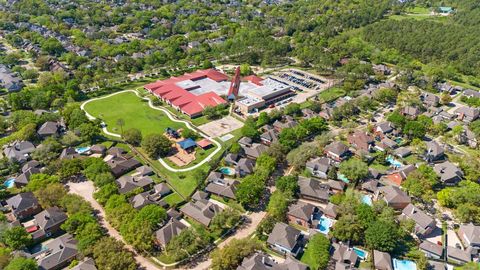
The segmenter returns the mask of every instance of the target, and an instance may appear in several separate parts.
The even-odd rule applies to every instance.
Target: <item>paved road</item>
[[[162,269],[157,266],[146,258],[136,253],[133,247],[125,243],[125,242],[119,232],[108,223],[105,218],[106,216],[104,211],[100,204],[93,198],[93,194],[95,190],[93,183],[94,182],[88,181],[87,182],[75,183],[68,183],[69,189],[69,193],[76,194],[80,196],[90,203],[93,208],[98,212],[98,216],[100,224],[106,229],[107,229],[108,235],[124,243],[126,248],[134,254],[134,258],[141,267],[146,270],[157,270]]]
[[[112,94],[101,97],[95,98],[88,100],[81,104],[80,108],[84,111],[87,117],[91,120],[95,120],[97,118],[87,112],[84,108],[86,104],[93,101],[103,99],[119,94],[127,92],[131,92],[136,94],[140,98],[148,101],[148,104],[150,108],[161,111],[166,114],[171,121],[182,123],[186,125],[190,129],[196,132],[216,145],[217,148],[208,156],[198,163],[192,166],[186,168],[178,169],[173,168],[168,165],[163,159],[159,158],[159,162],[168,170],[174,172],[184,172],[193,170],[201,166],[205,163],[211,160],[222,148],[221,144],[212,138],[201,132],[198,132],[196,128],[190,122],[182,120],[177,119],[166,109],[153,105],[151,99],[145,97],[141,97],[136,90],[126,90],[118,92]],[[122,136],[116,133],[109,132],[106,127],[102,128],[102,129],[105,134],[119,138]]]

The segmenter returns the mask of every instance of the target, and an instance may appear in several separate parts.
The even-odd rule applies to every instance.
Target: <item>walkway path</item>
[[[203,133],[198,131],[190,122],[184,120],[180,120],[174,117],[167,109],[160,107],[155,106],[150,98],[140,96],[137,90],[126,90],[118,92],[112,94],[101,97],[95,98],[88,100],[81,104],[80,108],[85,112],[87,117],[91,120],[97,119],[85,110],[85,105],[93,101],[98,100],[105,99],[115,95],[127,92],[132,92],[136,94],[140,98],[148,101],[148,104],[150,108],[161,111],[167,115],[170,120],[176,122],[185,124],[186,127],[200,134],[204,138],[209,140],[216,145],[216,149],[212,153],[197,164],[186,168],[178,169],[173,168],[166,163],[162,158],[159,158],[159,162],[168,170],[174,172],[184,172],[193,170],[200,167],[205,163],[211,160],[222,148],[221,144],[212,138]],[[109,132],[106,127],[101,128],[105,134],[109,135],[114,137],[121,138],[120,134]]]
[[[106,215],[103,209],[99,203],[93,198],[94,188],[93,182],[87,181],[88,182],[74,183],[68,183],[69,193],[75,194],[80,196],[90,203],[93,208],[98,212],[97,216],[101,225],[106,229],[107,229],[108,235],[125,244],[125,248],[132,252],[136,261],[143,269],[148,270],[157,270],[161,268],[159,267],[146,258],[138,254],[133,247],[127,244],[117,230],[110,225],[106,220]]]

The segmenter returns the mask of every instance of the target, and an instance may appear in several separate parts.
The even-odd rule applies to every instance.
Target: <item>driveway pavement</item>
[[[146,270],[157,270],[162,269],[156,265],[146,258],[136,253],[132,246],[128,245],[123,239],[119,232],[108,223],[105,218],[106,216],[104,211],[100,204],[93,198],[93,194],[95,190],[95,188],[92,181],[87,181],[86,182],[74,183],[68,183],[69,193],[76,194],[80,196],[90,203],[93,208],[98,212],[97,216],[101,225],[106,229],[107,229],[108,235],[125,244],[125,248],[130,251],[134,254],[134,258],[141,267]]]

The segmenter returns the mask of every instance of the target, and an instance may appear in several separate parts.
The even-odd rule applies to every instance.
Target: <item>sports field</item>
[[[165,113],[153,109],[148,106],[148,102],[139,98],[132,92],[124,92],[102,99],[94,100],[86,104],[84,108],[91,115],[104,121],[107,125],[107,130],[111,132],[120,134],[120,128],[117,124],[118,119],[123,119],[124,123],[123,129],[124,131],[130,128],[135,128],[141,131],[143,136],[153,133],[164,133],[166,128],[169,127],[176,129],[182,128],[186,128],[184,124],[171,121]]]

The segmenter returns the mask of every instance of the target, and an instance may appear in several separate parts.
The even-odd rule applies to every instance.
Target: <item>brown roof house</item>
[[[25,219],[37,214],[42,211],[41,207],[37,199],[30,191],[25,193],[21,193],[14,196],[6,200],[7,205],[11,210],[14,216],[19,220]]]
[[[15,178],[15,185],[18,189],[27,185],[30,179],[31,175],[36,174],[41,172],[40,169],[41,166],[39,162],[35,160],[31,160],[24,164],[22,168],[22,174]]]
[[[299,175],[298,182],[300,191],[299,193],[301,198],[314,201],[326,203],[329,199],[330,195],[330,187],[327,185],[317,180],[300,176]]]
[[[306,169],[310,172],[312,176],[324,179],[328,179],[328,172],[333,165],[333,161],[326,157],[317,157],[307,161],[306,165]]]
[[[390,254],[388,253],[375,250],[374,250],[373,254],[374,266],[375,270],[393,270],[392,260]]]
[[[387,204],[389,206],[397,210],[403,210],[407,205],[411,203],[411,200],[409,196],[398,187],[396,186],[384,186],[379,188],[378,189],[376,195],[377,199],[383,199]]]
[[[29,159],[30,155],[35,149],[35,147],[31,142],[27,141],[17,141],[10,144],[6,147],[4,149],[4,156],[10,160],[11,161],[16,161],[21,163],[25,162]]]
[[[194,202],[189,202],[183,206],[180,210],[182,213],[189,217],[206,226],[209,226],[211,221],[216,215],[223,210],[217,205],[207,200],[203,199],[201,200],[197,200]]]
[[[440,177],[440,181],[444,183],[446,185],[454,185],[461,181],[463,177],[463,173],[460,168],[459,168],[450,162],[449,161],[445,161],[445,162],[437,164],[435,164],[434,169],[434,170],[439,177]]]
[[[244,258],[241,265],[237,267],[237,270],[308,270],[309,268],[308,266],[290,256],[287,257],[283,263],[278,263],[266,254],[258,252],[253,255],[249,257]]]
[[[435,141],[430,141],[426,143],[426,152],[425,157],[428,162],[434,162],[440,160],[442,160],[444,157],[444,148],[441,146]]]
[[[287,255],[291,255],[295,257],[301,252],[302,248],[302,242],[303,236],[301,233],[301,231],[284,223],[278,222],[274,227],[267,240],[267,244],[274,250],[283,254]]]
[[[421,110],[419,108],[411,106],[405,106],[401,111],[401,113],[405,116],[409,117],[409,118],[413,119],[420,115],[421,114]]]
[[[464,264],[469,262],[472,261],[472,255],[468,250],[464,250],[449,246],[447,246],[447,259],[455,262],[459,264]]]
[[[374,141],[373,137],[368,134],[367,132],[361,131],[356,131],[348,136],[348,142],[358,151],[365,152],[369,152],[373,149]]]
[[[253,160],[246,158],[241,158],[237,163],[235,167],[235,171],[237,175],[237,176],[242,177],[249,174],[253,173],[255,165],[255,163]]]
[[[338,263],[340,263],[348,266],[353,267],[358,263],[359,258],[357,254],[353,249],[346,245],[337,243],[332,243],[333,253],[332,258]]]
[[[97,270],[94,260],[91,258],[85,258],[83,261],[79,262],[80,263],[69,270]]]
[[[287,115],[283,117],[282,121],[276,120],[273,124],[274,129],[278,131],[278,132],[282,131],[285,128],[292,128],[298,125],[298,124],[293,117]]]
[[[264,144],[254,143],[250,144],[252,145],[247,145],[242,147],[246,157],[251,159],[255,160],[268,149],[268,146],[265,146]]]
[[[290,205],[288,209],[287,216],[289,223],[291,223],[299,225],[305,228],[310,228],[312,225],[315,212],[316,214],[319,211],[317,207],[311,204],[303,202],[298,201],[297,203]]]
[[[238,181],[232,179],[228,179],[224,178],[223,174],[218,172],[211,172],[207,179],[208,184],[204,190],[208,192],[219,196],[225,198],[232,199],[236,199],[235,195],[236,189],[239,183]]]
[[[343,143],[338,141],[336,142],[331,143],[325,147],[324,151],[327,156],[335,161],[340,162],[348,157],[350,153],[349,148]]]
[[[443,246],[437,244],[429,241],[428,240],[424,240],[419,246],[419,249],[423,252],[424,252],[427,258],[440,259],[443,255]]]
[[[421,236],[425,236],[429,234],[437,228],[435,220],[424,212],[412,204],[408,204],[402,211],[401,218],[406,219],[412,219],[415,223],[415,229],[414,229],[416,234]]]
[[[464,106],[455,110],[455,112],[454,112],[458,119],[468,123],[474,121],[478,118],[480,114],[480,110],[478,108],[474,108],[466,106]]]
[[[261,142],[266,145],[269,145],[273,143],[278,142],[278,133],[275,129],[271,128],[273,129],[268,129],[260,135]]]
[[[137,160],[127,153],[121,148],[116,147],[112,147],[107,151],[108,155],[103,159],[111,169],[112,173],[115,177],[119,177],[143,165]]]
[[[68,217],[62,210],[57,207],[52,207],[41,212],[34,217],[34,224],[32,229],[26,228],[31,233],[33,241],[40,241],[44,239],[52,236],[61,231],[60,226],[66,221]]]
[[[181,222],[175,219],[171,219],[169,222],[155,232],[155,243],[161,247],[163,250],[172,238],[180,234],[183,230],[187,228],[187,226]]]
[[[375,136],[379,139],[383,138],[388,134],[393,132],[394,128],[392,123],[387,121],[388,122],[383,122],[376,125],[375,130]]]
[[[145,177],[141,177],[125,175],[116,180],[116,182],[119,187],[119,193],[121,194],[125,194],[130,192],[138,188],[144,189],[142,190],[144,191],[150,189],[154,182],[153,181],[150,177],[146,176]]]
[[[48,121],[41,125],[37,131],[37,134],[41,137],[43,138],[51,136],[55,136],[59,135],[60,132],[62,127],[58,122]]]
[[[70,234],[65,234],[49,242],[43,244],[43,250],[38,253],[33,255],[37,261],[40,270],[57,270],[62,269],[69,265],[78,255],[77,242]]]

